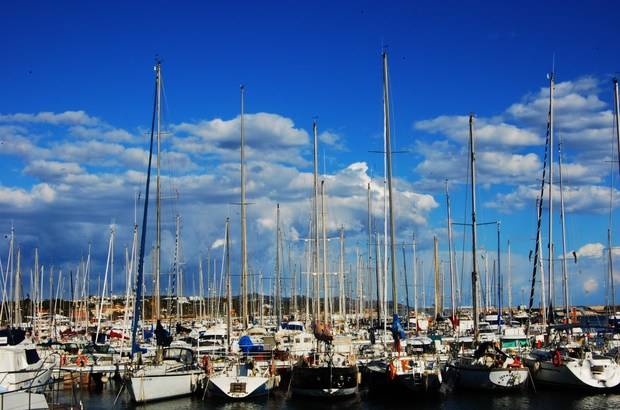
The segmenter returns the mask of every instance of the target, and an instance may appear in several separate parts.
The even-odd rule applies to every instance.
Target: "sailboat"
[[[127,377],[127,384],[132,400],[139,403],[172,398],[191,394],[199,387],[204,376],[204,371],[198,367],[192,350],[183,348],[165,348],[162,353],[162,361],[146,366],[138,366],[130,371]],[[140,364],[142,351],[138,344],[137,332],[142,313],[142,286],[144,271],[144,259],[147,225],[149,194],[155,124],[157,118],[157,136],[159,145],[160,131],[161,63],[158,61],[155,67],[156,75],[156,93],[152,121],[144,206],[142,223],[138,265],[136,294],[132,324],[132,346],[131,355],[132,361],[137,354]],[[155,292],[157,299],[159,292]]]
[[[470,154],[472,201],[472,296],[474,327],[474,342],[478,344],[473,356],[463,356],[457,357],[448,362],[446,369],[447,378],[454,387],[462,389],[477,390],[512,390],[525,388],[529,377],[528,368],[523,365],[519,357],[512,357],[498,348],[494,343],[490,342],[479,343],[479,317],[477,292],[478,286],[478,274],[476,264],[476,211],[475,180],[476,176],[475,169],[475,149],[473,131],[474,116],[470,115],[469,120]]]
[[[589,346],[572,342],[569,335],[568,341],[564,343],[557,343],[553,346],[533,350],[526,359],[526,363],[530,367],[535,383],[542,385],[563,388],[603,391],[613,389],[620,385],[620,366],[613,358],[594,353]],[[563,246],[564,253],[563,260],[563,276],[566,320],[569,318],[568,287],[566,269],[566,252],[564,218],[564,207],[562,181],[562,164],[560,155],[559,159],[560,183],[560,199],[562,222]],[[553,112],[554,76],[553,72],[550,76],[550,90],[548,132],[549,153],[553,151]],[[614,86],[616,123],[618,120],[618,91],[616,82]],[[611,252],[611,234],[608,230],[609,252]],[[554,166],[550,158],[550,170]],[[569,324],[562,326],[568,330]],[[612,300],[612,306],[616,305]]]
[[[270,363],[263,360],[258,360],[251,355],[250,349],[244,349],[237,355],[231,355],[231,346],[230,341],[227,346],[227,351],[229,355],[226,359],[224,368],[214,374],[210,374],[206,382],[206,387],[211,394],[233,400],[247,399],[265,395],[273,388],[279,384],[279,378],[276,374],[273,361]],[[230,268],[230,244],[229,221],[227,218],[226,223],[225,244],[226,242],[225,258],[227,281],[227,340],[231,341],[232,311],[232,286]],[[242,209],[245,209],[244,140],[243,118],[244,114],[244,85],[240,87],[241,100],[241,114],[240,119],[241,133],[241,161]],[[246,255],[245,210],[242,215],[242,272],[245,272]],[[205,356],[205,367],[208,373],[211,373],[211,366],[209,356]],[[240,346],[244,345],[243,338],[249,339],[249,336],[243,336],[239,342]],[[244,293],[243,283],[244,279],[242,277],[242,294]],[[242,304],[246,301],[242,295]]]
[[[324,181],[321,181],[321,191],[322,249],[323,253],[322,264],[322,274],[324,294],[324,314],[322,322],[318,320],[320,309],[320,303],[315,304],[315,320],[313,324],[313,332],[316,339],[316,349],[307,356],[303,356],[297,364],[293,367],[291,377],[291,387],[293,395],[305,397],[335,398],[355,395],[358,391],[359,375],[357,364],[350,359],[351,356],[336,352],[334,348],[334,338],[330,329],[328,280],[327,275],[327,246],[325,212],[325,196]],[[314,236],[312,269],[318,278],[319,265],[321,267],[319,252],[319,219],[318,154],[318,134],[316,120],[313,124],[314,148],[313,205],[312,232]],[[320,302],[318,296],[318,287],[319,281],[315,280],[316,301]]]
[[[392,186],[392,167],[390,134],[388,65],[387,52],[382,53],[383,65],[384,126],[386,169],[388,188],[391,262],[392,276],[392,285],[393,315],[391,331],[394,342],[394,351],[386,351],[383,358],[369,362],[365,369],[366,376],[371,393],[384,393],[387,389],[397,394],[405,392],[437,392],[442,382],[439,360],[432,353],[409,350],[413,354],[401,355],[400,343],[406,336],[398,315],[398,300],[395,286],[398,282],[395,264],[395,237],[393,203]]]

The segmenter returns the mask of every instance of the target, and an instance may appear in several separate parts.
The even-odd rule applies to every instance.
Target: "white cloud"
[[[73,135],[83,138],[93,139],[100,138],[107,141],[116,142],[123,142],[130,143],[135,142],[139,139],[127,131],[119,128],[101,127],[86,127],[82,125],[78,125],[69,128],[69,132]]]
[[[342,136],[336,133],[329,131],[323,131],[318,136],[319,141],[337,150],[342,151],[347,150],[343,140]]]
[[[257,159],[302,165],[307,164],[298,151],[309,143],[309,137],[306,131],[296,127],[291,119],[275,114],[268,113],[244,114],[244,124],[246,151],[247,160]],[[173,146],[180,151],[192,154],[202,154],[217,155],[226,160],[238,160],[240,141],[240,116],[230,120],[217,119],[200,121],[191,123],[186,122],[170,126],[175,134],[172,139]]]
[[[90,116],[83,111],[66,111],[62,113],[46,112],[40,112],[36,114],[25,113],[7,114],[0,114],[0,122],[15,123],[42,123],[56,125],[84,125],[91,126],[96,125],[100,122],[98,118]]]
[[[584,245],[578,249],[576,253],[577,253],[578,257],[589,258],[598,258],[603,256],[603,251],[605,250],[605,246],[600,243],[589,243]]]
[[[80,174],[84,173],[84,169],[77,163],[73,162],[65,162],[41,160],[34,160],[24,168],[24,173],[34,176],[42,180],[53,180],[67,175],[68,174]]]
[[[4,187],[0,185],[0,204],[17,208],[24,208],[29,207],[38,203],[48,204],[54,201],[56,197],[56,193],[50,185],[44,183],[34,185],[30,191],[20,188]]]
[[[523,146],[538,145],[544,142],[540,136],[535,133],[504,122],[488,118],[477,118],[474,123],[474,134],[477,146],[485,147],[492,146],[518,147]],[[430,120],[423,120],[415,123],[415,129],[422,130],[434,134],[442,135],[461,143],[467,143],[469,136],[469,116],[447,116],[443,115]]]

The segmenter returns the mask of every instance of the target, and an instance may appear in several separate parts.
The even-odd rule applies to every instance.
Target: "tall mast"
[[[550,92],[549,109],[549,186],[548,209],[548,228],[549,244],[548,255],[549,295],[548,300],[550,309],[554,309],[554,298],[555,294],[554,289],[554,256],[553,233],[553,157],[554,113],[553,107],[554,99],[554,71],[549,76],[549,88]],[[550,319],[553,320],[553,313]]]
[[[511,259],[511,255],[510,240],[508,240],[507,243],[507,254],[508,262],[507,260],[508,268],[508,304],[509,314],[511,318],[512,316],[512,276]]]
[[[241,289],[241,322],[246,329],[248,326],[247,284],[248,275],[247,268],[247,226],[246,203],[245,165],[244,150],[244,93],[245,89],[243,85],[240,86],[240,157],[241,191],[241,262],[242,266]]]
[[[413,250],[412,258],[413,276],[414,298],[414,311],[416,327],[415,330],[417,335],[418,313],[418,306],[417,283],[417,257],[416,241],[415,234],[413,234],[412,243],[412,252]]]
[[[136,298],[134,304],[134,309],[131,336],[132,349],[131,350],[131,359],[138,352],[139,348],[138,342],[136,337],[137,335],[138,323],[144,306],[140,302],[142,298],[143,290],[144,266],[144,262],[145,244],[147,229],[148,206],[150,187],[150,181],[152,160],[153,146],[153,133],[155,117],[156,105],[153,113],[150,137],[149,153],[145,193],[145,199],[141,231],[140,245],[139,250],[138,267],[136,279]],[[159,90],[159,60],[156,66],[156,86]],[[89,253],[87,265],[89,267],[90,259],[90,243],[89,245]],[[89,268],[87,268],[84,281],[86,282],[86,278]],[[88,310],[86,308],[86,320]],[[155,104],[158,104],[156,99]]]
[[[314,319],[317,320],[320,314],[320,308],[318,284],[319,261],[320,257],[319,252],[320,248],[319,239],[319,208],[318,173],[318,133],[316,119],[313,122],[313,190],[314,188],[313,197],[314,212],[313,227],[314,240],[312,250],[313,248],[313,267],[312,271],[314,288],[315,302],[315,315]]]
[[[321,182],[321,218],[323,255],[322,266],[323,281],[324,301],[324,321],[326,325],[329,321],[329,300],[327,263],[327,249],[326,222],[326,218],[325,211],[326,213],[325,194],[325,182],[323,179]]]
[[[450,291],[451,307],[452,318],[454,319],[456,316],[456,312],[455,293],[456,285],[455,281],[456,271],[454,264],[454,260],[452,238],[452,223],[451,219],[450,198],[448,190],[448,180],[446,180],[445,189],[446,195],[448,234],[449,260]]]
[[[562,141],[560,136],[558,147],[559,176],[560,190],[560,211],[562,235],[562,250],[563,254],[562,261],[562,275],[565,316],[566,320],[568,320],[570,314],[569,309],[568,282],[567,254],[566,239],[565,212],[564,203],[563,186],[562,163]],[[610,231],[608,235],[612,235]]]
[[[383,71],[384,105],[384,114],[386,153],[387,165],[387,170],[389,210],[390,238],[391,271],[392,279],[392,288],[393,314],[398,314],[397,284],[397,275],[395,261],[395,237],[394,214],[393,206],[392,183],[392,170],[391,147],[390,135],[389,108],[389,96],[388,67],[387,52],[383,51]]]
[[[408,279],[407,274],[406,255],[406,251],[404,243],[402,246],[403,264],[403,274],[405,281],[406,306],[406,312],[405,317],[407,321],[407,329],[409,329],[409,323],[410,309],[409,296]]]
[[[227,350],[229,354],[231,350],[231,329],[232,301],[232,297],[230,265],[230,239],[229,218],[226,218],[225,243],[226,248],[225,253],[226,274],[227,306]]]
[[[40,292],[39,285],[40,284],[39,277],[39,260],[38,247],[35,248],[34,265],[34,280],[33,301],[34,331],[33,336],[38,337],[39,305]]]
[[[14,317],[14,323],[16,327],[20,327],[22,319],[21,314],[21,307],[20,303],[21,293],[21,251],[18,246],[17,253],[17,265],[15,277],[15,285],[14,304],[15,308]]]
[[[477,295],[478,279],[476,252],[477,229],[476,214],[476,186],[475,149],[475,143],[473,131],[474,115],[470,113],[469,118],[469,129],[470,151],[470,162],[471,184],[472,217],[472,299],[474,322],[474,341],[478,343],[479,337],[479,316]]]
[[[280,208],[278,202],[277,206],[276,217],[276,289],[275,293],[276,301],[276,316],[278,325],[281,323],[282,319],[281,286],[281,265],[280,242]]]
[[[155,258],[155,272],[153,296],[154,303],[153,306],[153,319],[156,320],[160,318],[160,275],[161,253],[161,177],[160,173],[161,167],[161,105],[160,101],[161,95],[161,62],[157,60],[156,67],[156,106],[157,128],[157,155],[156,194],[156,235]]]
[[[617,145],[618,152],[619,170],[620,168],[620,102],[618,86],[618,81],[615,77],[613,81],[614,85],[614,104],[615,122],[615,126]],[[611,313],[615,315],[615,299],[614,278],[613,273],[610,280],[612,304],[614,311]]]
[[[180,217],[177,213],[176,220],[175,244],[174,267],[174,271],[175,277],[173,285],[176,289],[172,290],[177,292],[175,296],[176,302],[176,321],[179,322],[181,313],[179,300],[181,288],[181,281],[179,263],[180,265],[180,246]],[[174,295],[170,294],[170,298]]]
[[[199,260],[198,266],[199,280],[199,320],[204,320],[204,292],[203,273],[202,262],[202,258],[200,255]]]
[[[340,233],[340,238],[339,242],[340,246],[339,267],[339,313],[341,318],[346,324],[345,299],[345,295],[344,264],[344,228],[345,227],[341,226]]]
[[[442,314],[443,307],[442,300],[442,289],[440,277],[439,260],[438,244],[438,240],[436,236],[433,238],[434,246],[433,258],[434,266],[434,302],[435,312],[434,317],[437,318]]]
[[[500,334],[502,329],[501,325],[502,305],[502,288],[501,265],[501,251],[500,228],[501,225],[499,221],[497,223],[497,271],[496,269],[497,275],[496,283],[497,289],[497,299],[498,305],[497,303],[498,315],[498,323]]]

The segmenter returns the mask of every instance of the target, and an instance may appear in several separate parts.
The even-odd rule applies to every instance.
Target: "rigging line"
[[[529,327],[531,314],[531,310],[533,306],[536,281],[536,275],[539,261],[538,258],[541,257],[539,250],[540,250],[541,232],[542,214],[544,193],[545,189],[545,181],[547,165],[547,161],[549,152],[549,143],[551,128],[550,118],[551,116],[551,107],[549,107],[547,127],[543,166],[543,173],[541,181],[540,200],[538,204],[537,215],[537,225],[535,246],[532,276],[530,298],[528,311],[529,313],[528,318],[527,333],[529,333]],[[544,282],[544,276],[540,278]]]

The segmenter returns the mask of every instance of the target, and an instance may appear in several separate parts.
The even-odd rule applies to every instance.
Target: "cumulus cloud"
[[[277,114],[266,113],[244,114],[244,136],[246,151],[246,159],[251,160],[257,158],[280,162],[302,165],[307,163],[300,154],[299,148],[308,144],[309,140],[308,133],[303,129],[297,128],[292,120]],[[172,140],[173,146],[180,151],[195,154],[204,154],[217,155],[225,160],[233,160],[238,158],[240,139],[240,116],[229,120],[219,119],[205,120],[194,122],[185,122],[170,126],[174,133]]]
[[[588,213],[603,214],[609,212],[610,198],[610,191],[609,187],[593,185],[579,186],[565,187],[564,191],[565,211],[572,213]],[[520,185],[514,190],[508,193],[501,193],[496,195],[494,200],[487,203],[486,206],[508,212],[522,209],[527,206],[533,208],[540,193],[540,188],[533,185]],[[554,186],[553,193],[553,198],[554,206],[560,206],[560,195],[558,186]],[[618,199],[619,191],[614,188],[613,197],[613,202],[615,206],[619,203]],[[545,188],[545,195],[548,195],[548,188]]]
[[[42,123],[56,125],[85,125],[90,126],[99,124],[99,119],[91,116],[80,110],[81,111],[66,111],[62,113],[46,112],[41,112],[34,114],[26,113],[4,114],[0,114],[0,122],[15,123]]]
[[[577,253],[578,257],[592,258],[593,257],[595,258],[602,257],[605,246],[600,243],[588,243],[579,248],[576,253]]]
[[[514,147],[536,145],[544,142],[540,136],[531,131],[519,128],[517,126],[489,118],[477,118],[474,123],[476,143],[483,147],[492,146],[503,146]],[[467,143],[469,136],[469,116],[444,116],[446,115],[427,120],[419,121],[415,123],[415,128],[433,134],[439,134],[461,143]]]
[[[30,191],[24,189],[18,188],[0,186],[0,204],[11,207],[20,208],[26,208],[38,204],[48,204],[54,201],[56,197],[56,193],[50,185],[43,183],[45,184],[37,184],[32,187]]]

